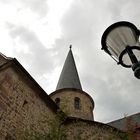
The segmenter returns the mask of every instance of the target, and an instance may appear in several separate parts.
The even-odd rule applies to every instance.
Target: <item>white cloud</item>
[[[0,2],[6,5],[11,5],[9,6],[16,8],[14,9],[18,8],[18,10],[28,9],[28,8],[32,11],[39,14],[41,16],[45,16],[47,12],[48,9],[47,4],[47,0],[40,0],[42,1],[38,0],[23,0],[25,1],[21,0],[13,0],[15,1],[7,0],[0,0]],[[28,14],[27,15],[28,17]]]

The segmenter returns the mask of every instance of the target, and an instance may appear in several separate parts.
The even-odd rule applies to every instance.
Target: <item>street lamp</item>
[[[134,75],[139,79],[140,79],[140,47],[139,38],[140,32],[135,25],[129,22],[125,21],[121,21],[113,24],[106,29],[102,36],[101,42],[102,46],[102,49],[114,59],[117,63],[122,65],[123,67],[130,68],[134,71]]]

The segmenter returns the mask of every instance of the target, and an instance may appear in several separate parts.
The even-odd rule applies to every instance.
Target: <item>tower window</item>
[[[55,101],[55,103],[58,105],[56,106],[60,106],[60,98],[56,98]]]
[[[80,107],[80,99],[81,98],[75,97],[74,101],[74,105],[75,109],[80,109],[81,105]]]

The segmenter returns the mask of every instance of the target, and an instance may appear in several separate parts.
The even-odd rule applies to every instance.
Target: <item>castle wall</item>
[[[36,131],[41,133],[48,132],[48,120],[52,119],[54,115],[54,113],[46,103],[40,98],[39,94],[41,94],[37,87],[32,83],[32,81],[28,79],[26,75],[21,72],[18,68],[8,67],[0,71],[0,140],[7,138],[7,139],[13,137],[15,133],[20,133],[20,131],[24,131],[31,130]],[[46,122],[41,122],[42,120]]]
[[[91,103],[91,98],[82,92],[78,91],[80,90],[76,90],[64,89],[66,90],[62,90],[55,93],[49,96],[55,101],[56,98],[60,98],[60,108],[69,116],[76,117],[89,120],[93,120],[94,119],[93,116],[93,109],[94,107],[92,101]],[[75,109],[74,104],[74,98],[76,97],[80,98],[81,102],[81,106],[80,109]]]
[[[127,139],[127,138],[126,134],[117,130],[114,130],[114,128],[108,126],[103,124],[99,123],[92,121],[94,122],[88,122],[84,121],[74,120],[75,121],[71,121],[67,123],[64,124],[66,125],[62,126],[66,129],[65,130],[67,136],[67,140],[122,140]]]
[[[7,58],[2,54],[0,52],[0,66],[9,61],[7,60],[9,59],[5,59]]]

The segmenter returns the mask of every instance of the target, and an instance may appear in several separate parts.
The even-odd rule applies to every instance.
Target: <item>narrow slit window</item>
[[[55,103],[58,105],[56,106],[60,106],[60,98],[56,98],[55,101]]]
[[[76,97],[75,97],[74,101],[74,105],[75,109],[80,109],[81,108],[80,103],[80,98]]]

